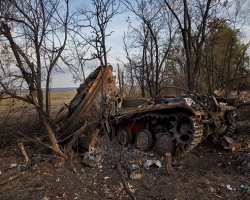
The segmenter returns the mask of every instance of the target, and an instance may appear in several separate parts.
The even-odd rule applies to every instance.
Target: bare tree
[[[3,66],[1,70],[0,84],[3,90],[2,91],[13,98],[19,99],[35,106],[36,110],[48,133],[51,143],[51,148],[63,156],[66,156],[61,151],[58,145],[53,131],[50,125],[49,112],[49,93],[52,76],[52,72],[59,68],[57,63],[66,45],[67,37],[67,28],[69,21],[69,4],[68,0],[45,0],[33,1],[10,0],[6,1],[1,1],[1,6],[9,9],[2,9],[0,17],[1,22],[0,33],[1,40],[7,50],[14,58],[13,63]],[[18,96],[15,89],[20,89],[28,87],[29,95],[25,96]],[[46,93],[46,105],[44,105],[42,87],[45,81]],[[0,60],[5,60],[2,56]]]
[[[125,36],[126,38],[125,32],[123,38],[124,45],[124,49],[126,53],[126,57],[128,61],[128,62],[125,63],[123,60],[119,60],[123,65],[124,67],[127,71],[127,76],[125,76],[126,84],[127,85],[123,85],[123,88],[127,88],[123,90],[123,96],[131,97],[133,96],[134,98],[134,81],[135,83],[133,76],[133,71],[134,67],[133,66],[135,65],[134,60],[131,59],[130,56],[129,50],[125,41]]]
[[[107,33],[107,28],[108,24],[112,21],[112,19],[115,15],[119,13],[120,4],[118,0],[91,0],[91,4],[86,3],[82,5],[78,8],[77,14],[77,18],[75,22],[77,29],[76,35],[75,37],[78,41],[77,45],[85,46],[89,53],[86,53],[84,58],[82,55],[81,59],[85,61],[87,60],[91,60],[98,59],[101,66],[107,66],[108,62],[107,54],[111,49],[111,47],[108,48],[106,42],[107,37],[111,36],[112,32]]]
[[[186,56],[187,74],[188,79],[187,81],[188,85],[188,89],[192,90],[194,89],[194,85],[199,68],[200,61],[201,57],[201,51],[204,44],[207,33],[206,32],[207,23],[210,16],[209,14],[216,3],[213,5],[211,0],[206,1],[200,0],[193,2],[183,0],[183,7],[182,14],[179,15],[172,7],[168,0],[163,0],[168,8],[173,14],[178,23],[181,33]],[[195,31],[195,36],[193,35]]]
[[[132,43],[129,48],[139,49],[139,53],[137,55],[138,60],[135,70],[134,68],[135,74],[138,74],[138,83],[142,91],[142,96],[146,95],[144,89],[148,90],[150,95],[153,96],[157,92],[159,88],[163,83],[166,78],[166,71],[168,71],[166,63],[170,53],[175,33],[175,28],[172,23],[173,21],[172,17],[169,13],[165,13],[163,8],[163,4],[157,1],[151,1],[137,0],[133,2],[125,0],[123,2],[131,12],[135,14],[139,22],[139,25],[134,25],[130,21],[129,26],[128,37],[133,39]]]

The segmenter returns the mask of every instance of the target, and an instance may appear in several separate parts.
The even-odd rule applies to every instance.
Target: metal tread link
[[[204,128],[202,123],[197,120],[195,116],[190,116],[189,118],[192,120],[194,129],[194,135],[193,139],[194,138],[188,148],[185,149],[185,152],[184,152],[179,155],[176,156],[178,157],[182,156],[192,150],[200,143],[201,143],[203,136],[203,132]]]
[[[233,135],[235,132],[236,127],[236,123],[234,122],[229,126],[227,126],[227,128],[225,132],[225,135],[229,136],[233,136]]]
[[[184,113],[167,114],[157,113],[143,113],[145,114],[141,114],[140,117],[131,118],[130,121],[134,121],[139,120],[145,121],[154,119],[166,119],[184,116],[189,118],[191,121],[192,122],[194,131],[193,138],[184,151],[179,152],[179,154],[175,156],[178,157],[182,156],[193,149],[202,141],[203,137],[203,132],[204,128],[202,123],[194,116],[190,116]],[[178,145],[179,144],[175,145],[178,146]]]

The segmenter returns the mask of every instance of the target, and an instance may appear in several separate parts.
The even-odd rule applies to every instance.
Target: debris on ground
[[[250,191],[250,186],[248,185],[241,185],[241,188],[244,190]]]
[[[233,141],[233,138],[232,137],[224,136],[220,138],[221,145],[222,145],[224,149],[231,149],[231,145]]]
[[[229,191],[236,190],[234,189],[228,184],[227,183],[226,187]]]
[[[237,158],[237,163],[240,168],[240,170],[241,168],[243,172],[250,172],[250,154],[244,154],[246,155],[242,155]]]
[[[93,147],[89,147],[89,151],[88,151],[85,153],[84,154],[83,163],[92,167],[96,167],[100,166],[103,161],[101,152],[97,149]]]
[[[143,166],[145,169],[149,169],[149,166],[154,165],[158,166],[160,169],[162,167],[161,162],[158,160],[147,160],[143,165]]]
[[[12,168],[16,168],[18,165],[15,163],[11,164],[10,164],[9,168],[12,169]]]

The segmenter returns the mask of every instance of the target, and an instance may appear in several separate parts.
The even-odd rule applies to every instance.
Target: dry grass
[[[64,92],[55,92],[51,93],[50,97],[51,99],[51,108],[56,108],[61,106],[65,104],[63,103],[70,104],[68,103],[72,100],[76,93],[76,91],[66,91]],[[17,109],[21,107],[28,107],[32,108],[32,105],[30,105],[20,100],[10,98],[8,99],[4,99],[0,101],[0,112],[1,114],[11,111],[9,110]]]
[[[69,104],[71,100],[72,100],[76,93],[76,91],[68,91],[64,92],[55,92],[51,93],[51,113],[53,119],[59,111],[60,109],[60,108],[64,106],[64,104]]]
[[[64,103],[69,104],[70,101],[72,100],[76,93],[76,91],[67,91],[63,92],[55,92],[51,93],[51,103],[52,105],[56,105]]]
[[[20,100],[9,98],[5,99],[4,99],[0,101],[0,112],[2,113],[7,112],[11,110],[16,109],[23,107],[25,107],[29,106],[29,104],[24,102]]]

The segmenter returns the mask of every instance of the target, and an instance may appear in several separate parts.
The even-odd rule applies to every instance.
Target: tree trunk
[[[57,142],[56,138],[52,129],[49,124],[44,115],[43,114],[42,119],[43,123],[48,133],[51,143],[52,147],[56,150],[61,152],[61,151]]]

